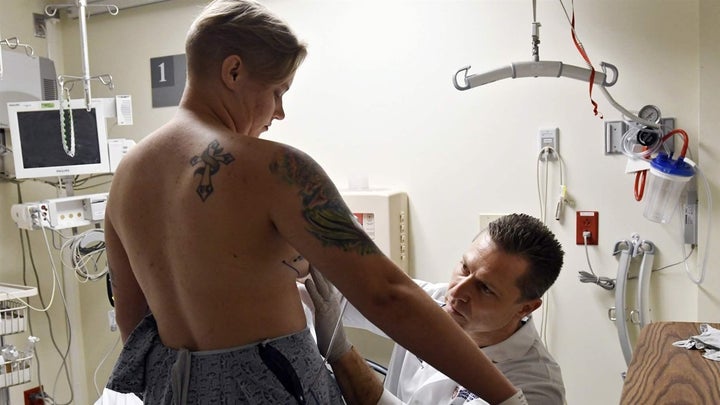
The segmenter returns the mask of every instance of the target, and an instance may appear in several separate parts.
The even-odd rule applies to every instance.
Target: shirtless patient
[[[142,140],[123,160],[114,177],[106,210],[105,231],[118,322],[124,346],[107,387],[120,392],[136,392],[148,403],[293,403],[324,404],[343,403],[338,389],[324,364],[307,327],[295,281],[298,275],[289,260],[301,254],[332,282],[364,315],[402,345],[492,404],[507,400],[522,401],[522,394],[495,368],[468,337],[416,284],[392,263],[354,223],[351,214],[330,179],[312,158],[290,146],[258,138],[274,121],[285,118],[282,99],[307,51],[283,21],[255,2],[240,0],[216,0],[207,5],[190,27],[186,40],[188,80],[177,112],[169,122]],[[363,398],[380,398],[381,391]]]

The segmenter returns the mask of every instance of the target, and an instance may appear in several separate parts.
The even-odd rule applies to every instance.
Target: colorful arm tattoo
[[[299,187],[299,194],[302,200],[302,213],[308,224],[306,229],[322,242],[323,246],[335,246],[347,251],[354,251],[362,255],[381,253],[377,247],[367,235],[357,224],[355,218],[349,210],[334,186],[327,181],[318,165],[313,161],[300,155],[300,153],[290,150],[277,154],[274,160],[269,166],[270,172],[278,176],[288,184]]]

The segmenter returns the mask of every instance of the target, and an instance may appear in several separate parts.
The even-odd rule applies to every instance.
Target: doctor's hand
[[[320,353],[331,363],[339,358],[351,349],[351,343],[347,340],[341,320],[341,309],[340,302],[342,297],[339,291],[314,267],[310,266],[310,272],[311,276],[305,282],[306,288],[315,306],[315,327]],[[331,340],[337,325],[337,331],[334,341]]]

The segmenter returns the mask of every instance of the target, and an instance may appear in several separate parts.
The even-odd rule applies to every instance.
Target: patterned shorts
[[[162,344],[154,317],[150,314],[137,327],[128,338],[110,377],[107,388],[123,393],[134,393],[150,404],[297,404],[297,394],[293,396],[273,372],[266,365],[260,355],[261,347],[271,346],[274,352],[279,352],[289,363],[298,379],[302,397],[306,404],[344,404],[341,393],[334,379],[324,364],[309,330],[252,344],[228,349],[193,352],[168,348]]]

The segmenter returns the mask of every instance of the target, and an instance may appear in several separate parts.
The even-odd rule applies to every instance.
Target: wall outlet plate
[[[590,235],[587,240],[587,245],[598,245],[598,233],[599,213],[596,211],[576,211],[576,244],[581,245],[585,245],[585,240],[583,234],[585,231],[589,231]]]
[[[545,129],[540,129],[538,133],[538,150],[541,150],[545,147],[550,147],[557,152],[554,153],[545,154],[540,158],[543,160],[557,160],[558,142],[559,128],[547,128]]]

